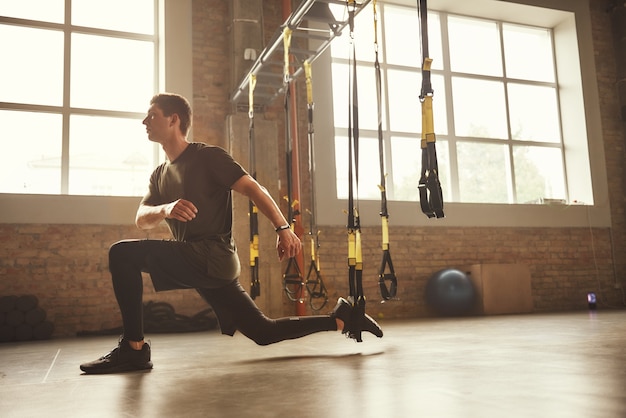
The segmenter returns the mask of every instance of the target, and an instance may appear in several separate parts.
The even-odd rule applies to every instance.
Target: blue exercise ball
[[[429,306],[440,315],[451,316],[459,316],[467,313],[475,306],[475,289],[468,275],[457,269],[449,268],[438,271],[431,276],[427,283],[425,291],[426,301]]]

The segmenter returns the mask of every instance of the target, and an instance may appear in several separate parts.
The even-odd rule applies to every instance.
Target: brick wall
[[[429,311],[423,302],[425,284],[434,272],[446,268],[460,268],[473,264],[523,263],[529,265],[532,279],[532,291],[535,311],[552,311],[582,309],[586,308],[586,292],[591,291],[598,292],[602,301],[617,307],[622,299],[613,289],[613,269],[609,233],[609,229],[512,228],[415,228],[409,230],[390,227],[390,233],[393,238],[391,250],[398,283],[398,300],[380,304],[381,298],[376,283],[381,254],[379,228],[366,228],[362,230],[365,289],[369,302],[367,311],[373,314],[383,313],[387,317],[407,317],[428,315]],[[328,288],[337,294],[345,294],[347,290],[347,259],[335,255],[346,253],[346,230],[324,230],[321,251],[322,264]]]
[[[161,227],[147,234],[132,226],[86,225],[76,225],[2,224],[0,228],[0,243],[2,249],[0,253],[0,295],[15,295],[34,294],[39,300],[39,305],[47,312],[47,318],[55,324],[55,335],[74,335],[79,331],[94,331],[121,326],[119,310],[113,293],[108,267],[108,249],[112,243],[122,239],[143,238],[168,238],[169,234],[165,227]],[[207,308],[201,298],[193,291],[173,291],[157,296],[149,278],[144,277],[144,301],[156,300],[165,301],[174,305],[177,313],[192,315]]]
[[[618,82],[616,56],[616,46],[613,41],[611,31],[611,21],[607,6],[609,2],[601,0],[592,0],[590,3],[592,23],[592,33],[595,53],[594,57],[598,79],[598,86],[602,119],[602,126],[611,210],[614,250],[617,275],[622,278],[626,276],[626,184],[625,157],[626,125],[620,118],[619,100],[617,92]]]
[[[613,289],[614,276],[609,228],[506,228],[391,228],[393,261],[398,279],[398,299],[382,304],[377,284],[377,272],[381,256],[379,228],[369,227],[362,230],[364,264],[363,273],[368,313],[400,318],[430,315],[423,301],[423,289],[432,273],[441,269],[479,263],[523,263],[530,266],[534,311],[550,311],[584,309],[586,292],[593,291],[599,294],[601,306],[621,306],[621,295]],[[56,326],[55,335],[72,335],[79,331],[112,328],[120,325],[119,312],[111,287],[108,269],[107,250],[111,243],[124,238],[166,238],[169,234],[164,227],[148,235],[131,226],[69,225],[0,225],[2,255],[0,263],[1,294],[35,294]],[[347,293],[346,231],[342,228],[323,229],[320,252],[323,278],[332,300]],[[144,300],[166,301],[174,306],[178,314],[193,315],[207,307],[195,292],[187,290],[156,293],[149,279],[144,277]],[[279,286],[279,280],[264,280],[261,286]],[[244,263],[242,277],[248,277]],[[287,306],[285,315],[292,314]],[[242,260],[246,251],[242,248]]]
[[[530,265],[534,311],[582,309],[586,307],[584,294],[594,290],[606,306],[622,306],[623,295],[612,287],[616,279],[622,280],[626,271],[626,226],[624,216],[624,127],[619,118],[615,89],[616,77],[614,54],[605,0],[591,0],[596,63],[613,223],[613,228],[390,228],[393,261],[399,281],[398,300],[381,304],[377,284],[377,271],[381,256],[379,227],[363,228],[364,279],[368,313],[389,318],[423,316],[429,314],[423,302],[423,289],[432,272],[445,267],[457,267],[478,263],[524,263]],[[110,284],[107,257],[108,247],[117,240],[128,238],[165,238],[170,236],[164,226],[147,235],[132,225],[0,225],[0,295],[18,294],[35,294],[56,327],[55,336],[74,335],[77,331],[110,328],[120,325],[119,313]],[[229,104],[228,3],[221,0],[193,0],[194,76],[194,140],[224,145],[224,122],[231,109]],[[344,228],[322,228],[322,273],[332,299],[347,293],[346,233]],[[171,302],[179,313],[191,315],[205,308],[204,302],[192,291],[173,291],[156,294],[146,277],[144,299]],[[283,19],[279,1],[271,0],[264,5],[265,38],[269,39]],[[238,237],[243,267],[242,277],[248,277],[245,249],[246,237]],[[282,123],[281,103],[262,116]],[[278,161],[284,161],[284,138],[278,138]],[[306,131],[301,129],[301,149],[306,150]],[[306,166],[301,164],[303,187],[307,185]],[[285,315],[291,314],[289,303],[285,303]],[[305,208],[308,192],[305,188],[303,195]],[[300,161],[307,162],[305,151]],[[272,286],[279,286],[275,277]],[[298,95],[302,104],[304,93]],[[280,125],[277,132],[285,132]]]

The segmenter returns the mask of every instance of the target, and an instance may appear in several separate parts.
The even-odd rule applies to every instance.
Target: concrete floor
[[[213,332],[151,335],[153,371],[100,376],[82,375],[77,365],[103,355],[118,343],[115,337],[86,337],[0,345],[0,417],[342,417],[551,417],[626,417],[626,311],[601,311],[596,313],[580,312],[562,314],[479,317],[459,319],[429,319],[381,322],[386,335],[380,340],[368,335],[358,344],[335,332],[322,333],[261,348],[239,334],[232,338]]]

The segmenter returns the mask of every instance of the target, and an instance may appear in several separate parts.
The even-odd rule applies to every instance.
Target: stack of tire
[[[39,340],[50,339],[54,330],[54,324],[46,319],[47,315],[44,309],[39,306],[39,302],[37,297],[33,295],[24,295],[20,296],[13,295],[0,297],[0,342]]]

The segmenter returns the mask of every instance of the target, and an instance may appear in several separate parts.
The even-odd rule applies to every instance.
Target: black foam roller
[[[6,324],[0,324],[0,342],[9,342],[14,340],[15,334],[15,328]]]
[[[51,337],[53,333],[54,329],[54,324],[49,321],[44,321],[38,325],[33,328],[33,338],[39,340],[47,339]]]
[[[18,341],[28,341],[33,339],[33,327],[28,324],[24,323],[15,327],[15,340]]]
[[[5,321],[7,325],[12,326],[14,327],[23,323],[24,323],[24,312],[15,309],[6,313],[6,319]]]
[[[8,296],[4,296],[0,297],[0,312],[6,312],[4,313],[11,311],[15,309],[15,304],[18,296],[12,295]]]
[[[45,320],[47,315],[45,311],[40,307],[36,307],[30,310],[25,313],[25,318],[24,320],[26,324],[33,326],[37,325]]]
[[[34,295],[23,295],[18,297],[15,303],[17,309],[21,310],[22,312],[26,312],[37,307],[38,305],[38,298]]]

